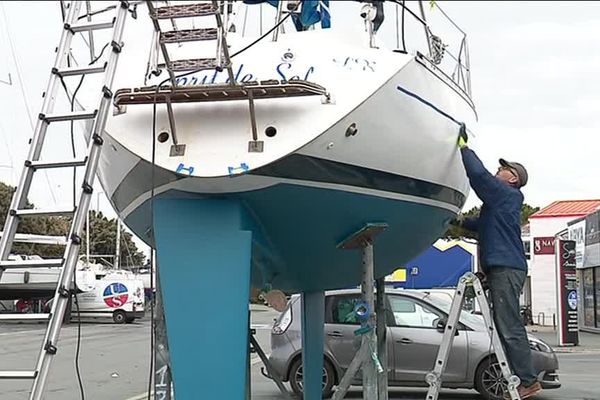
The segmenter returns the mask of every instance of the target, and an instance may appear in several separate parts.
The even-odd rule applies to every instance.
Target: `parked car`
[[[433,369],[435,358],[438,352],[451,303],[451,299],[421,291],[388,289],[386,293],[388,334],[388,376],[390,386],[426,386],[425,375]],[[475,388],[486,400],[502,400],[506,385],[491,347],[491,342],[481,316],[463,311],[445,373],[443,378],[445,388]],[[359,347],[361,341],[354,333],[359,323],[352,311],[356,302],[360,300],[360,289],[327,292],[325,300],[325,329],[323,397],[330,397],[334,387],[339,382]],[[301,303],[300,296],[295,295],[288,301],[288,306],[276,320],[271,333],[271,351],[270,360],[275,370],[297,395],[302,393],[301,331],[300,315]],[[533,336],[529,336],[534,366],[544,389],[559,388],[558,369],[558,360],[551,347],[541,340]],[[358,373],[352,384],[361,385],[361,377]]]

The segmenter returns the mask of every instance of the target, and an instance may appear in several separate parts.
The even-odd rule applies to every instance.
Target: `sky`
[[[438,3],[468,35],[473,95],[479,118],[478,124],[469,128],[478,136],[474,149],[489,169],[496,170],[499,157],[521,162],[529,170],[530,182],[523,190],[526,202],[535,206],[544,206],[555,200],[599,198],[597,157],[599,150],[600,81],[595,74],[600,68],[600,47],[595,43],[600,35],[600,2],[458,2],[438,1]],[[0,181],[15,184],[26,156],[31,129],[25,103],[34,117],[38,114],[53,58],[53,50],[58,42],[61,18],[57,2],[0,2],[0,94]],[[37,205],[52,205],[69,201],[63,186],[71,184],[67,175],[57,178],[51,177],[35,186],[30,199]],[[92,205],[115,217],[108,202],[101,193],[96,195]],[[480,204],[472,192],[464,209]],[[21,76],[26,102],[22,96],[17,70]],[[17,69],[10,45],[11,40],[20,69]],[[4,84],[10,72],[12,85]],[[393,20],[393,15],[386,15],[387,21]],[[413,37],[406,37],[409,45]]]
[[[527,203],[536,206],[544,206],[555,200],[600,198],[600,191],[598,186],[600,131],[600,80],[595,77],[600,68],[600,47],[593,44],[594,40],[600,33],[600,2],[471,2],[446,6],[469,34],[472,66],[473,95],[479,114],[477,151],[488,167],[493,167],[498,157],[519,161],[529,170],[530,182],[523,190]]]

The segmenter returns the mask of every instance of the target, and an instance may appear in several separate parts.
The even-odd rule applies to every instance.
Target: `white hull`
[[[53,296],[57,286],[61,269],[59,268],[20,268],[5,271],[0,279],[0,293],[1,299],[29,298],[33,297],[48,298]],[[95,275],[90,271],[76,271],[77,290],[81,292],[86,292],[92,289],[95,283]]]
[[[257,139],[264,142],[264,152],[248,152],[252,132],[248,100],[173,103],[173,111],[178,143],[185,145],[185,154],[174,156],[170,154],[173,134],[165,104],[157,104],[155,130],[153,132],[153,104],[130,104],[115,110],[106,127],[105,143],[99,166],[99,178],[111,202],[127,225],[151,246],[152,217],[149,201],[153,186],[156,198],[205,198],[231,196],[245,204],[257,204],[251,212],[269,253],[275,254],[266,266],[254,265],[253,276],[270,276],[278,268],[282,287],[298,290],[308,285],[286,273],[300,267],[285,260],[291,252],[273,244],[276,237],[295,234],[276,221],[267,222],[270,216],[277,215],[277,221],[288,221],[307,203],[327,207],[327,200],[342,193],[340,206],[327,212],[329,223],[339,225],[336,230],[296,245],[317,249],[319,240],[328,243],[348,234],[362,221],[380,220],[392,223],[396,242],[385,245],[381,273],[386,273],[430,244],[443,231],[448,220],[462,208],[468,192],[468,184],[457,147],[458,121],[470,122],[476,117],[470,99],[454,82],[423,57],[368,47],[365,34],[317,30],[283,35],[277,42],[263,41],[233,59],[236,81],[300,78],[321,85],[329,95],[255,100]],[[114,90],[144,86],[145,48],[130,48],[122,56],[117,77]],[[227,74],[209,71],[192,74],[180,84],[224,84]],[[323,217],[308,217],[295,223],[300,232],[322,223]],[[278,210],[260,211],[261,205],[272,201],[277,188],[291,188],[278,195]],[[128,26],[130,37],[150,32],[152,27],[136,22]],[[348,274],[344,279],[322,278],[324,287],[356,281],[354,274]],[[323,249],[315,251],[314,258],[305,261],[317,265],[334,256]],[[230,38],[233,53],[250,41]],[[346,195],[357,196],[353,201],[363,202],[357,209],[350,208]],[[152,144],[152,138],[168,132],[169,140]],[[178,58],[186,58],[185,47],[174,52]],[[416,246],[406,247],[397,243],[413,239]],[[276,128],[276,136],[266,136],[267,128]],[[163,74],[148,83],[157,84],[167,75]],[[420,223],[410,221],[410,214],[419,216]],[[357,134],[347,135],[350,126],[356,127]],[[277,262],[290,265],[277,267]],[[284,54],[292,54],[292,62]]]
[[[265,152],[249,153],[247,148],[251,135],[247,102],[239,101],[202,104],[195,103],[174,105],[179,143],[187,144],[184,157],[168,157],[172,142],[157,143],[155,163],[162,171],[155,175],[156,194],[172,189],[201,193],[226,193],[253,190],[286,181],[269,177],[241,176],[231,179],[229,175],[230,167],[248,166],[248,173],[293,153],[390,173],[448,187],[466,196],[468,187],[456,145],[457,125],[428,106],[398,90],[398,86],[417,94],[460,121],[470,121],[473,117],[471,106],[452,82],[422,60],[409,55],[362,48],[358,58],[368,60],[377,70],[344,67],[341,55],[327,56],[300,70],[314,68],[309,77],[330,90],[334,104],[323,104],[319,96],[296,99],[272,99],[256,101],[259,140],[265,141]],[[152,115],[152,105],[128,105],[125,113],[114,117],[107,126],[109,146],[105,146],[100,167],[100,178],[121,216],[125,218],[150,196]],[[170,130],[164,105],[158,107],[156,133]],[[451,204],[431,198],[424,197],[414,200],[458,211],[463,204]],[[345,188],[348,190],[410,200],[411,196],[359,188]],[[268,126],[274,126],[278,133],[274,138],[265,137],[264,129]],[[355,136],[345,137],[346,130],[353,122],[359,131]],[[193,173],[175,174],[180,164],[193,168]],[[265,73],[264,78],[277,78],[277,68],[282,62],[275,60],[274,74]],[[283,49],[287,46],[283,41],[269,44]],[[327,70],[321,77],[316,71]],[[339,54],[346,54],[350,50],[344,49]]]

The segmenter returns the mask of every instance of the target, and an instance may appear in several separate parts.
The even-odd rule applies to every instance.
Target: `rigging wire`
[[[266,37],[285,22],[292,14],[293,13],[290,13],[287,15],[280,21],[276,24],[268,31],[257,39],[242,49],[236,52],[229,57],[232,58],[242,53],[255,45]],[[190,73],[194,73],[199,71],[193,71]]]
[[[129,259],[129,264],[130,266],[134,266],[135,265],[133,256],[130,249],[128,242],[126,239],[125,234],[123,234],[122,237],[121,241],[122,241],[127,252],[127,259]],[[123,228],[123,233],[125,233],[125,231]]]
[[[406,9],[405,4],[405,0],[402,0],[402,11],[401,15],[402,31],[402,42],[403,50],[406,54],[407,51],[405,39],[405,13]]]
[[[12,57],[14,62],[18,80],[19,86],[30,126],[32,132],[35,128],[33,123],[33,119],[29,107],[29,103],[23,81],[21,73],[20,65],[10,31],[8,23],[8,20],[4,6],[0,1],[0,10],[2,14],[7,35],[9,45],[11,52]],[[50,194],[55,205],[57,204],[57,202],[55,194],[49,179],[48,173],[44,168],[44,176],[46,180]]]
[[[76,349],[74,362],[81,400],[85,400],[85,394],[79,361],[81,349],[81,317],[79,304],[76,291],[77,289],[77,272],[75,269],[73,277],[74,287],[73,297],[77,312],[77,324],[78,322]],[[62,76],[60,76],[60,81],[69,100],[71,111],[74,111],[75,106],[76,96],[80,89],[84,81],[85,75],[82,75],[77,86],[71,96],[67,86]],[[70,121],[70,133],[71,149],[73,158],[76,158],[76,151],[74,133],[74,121]],[[74,209],[76,206],[76,169],[74,166],[73,171],[73,195],[72,200]],[[98,56],[89,63],[90,66],[99,60],[110,43],[106,43]],[[64,21],[65,15],[65,11],[61,0],[61,13]],[[67,56],[67,64],[70,65],[72,55]],[[86,226],[86,231],[90,229],[89,223]],[[89,222],[89,218],[86,220]]]
[[[76,96],[82,85],[85,77],[85,75],[82,75],[78,84],[72,95],[69,94],[69,91],[64,80],[62,76],[60,76],[60,81],[68,98],[70,102],[71,111],[74,111],[75,106]],[[70,121],[70,136],[72,156],[74,158],[76,158],[76,151],[74,135],[74,121]],[[76,205],[76,166],[73,169],[73,175],[72,186],[73,190],[72,195],[72,203],[74,208]],[[110,43],[106,43],[97,57],[87,65],[92,65],[98,61],[102,56],[105,50]],[[67,59],[69,60],[72,56]]]
[[[12,173],[14,162],[12,154],[5,130],[0,121],[0,135],[2,138],[5,145],[8,157],[9,157],[10,165],[0,165],[0,167],[9,168],[10,168],[11,172],[11,182],[12,180]]]
[[[76,348],[74,362],[76,374],[81,400],[85,400],[85,392],[79,363],[79,359],[81,347],[81,317],[78,299],[77,296],[77,271],[75,266],[73,278],[74,287],[72,293],[77,312],[77,335]],[[76,206],[76,169],[74,166],[73,171],[73,182],[72,180],[73,195],[72,200],[74,210]],[[74,158],[76,157],[76,153],[74,137],[74,125],[72,120],[70,126],[70,133],[72,153]],[[83,82],[85,75],[82,75],[78,85],[70,99],[71,111],[73,111],[75,98],[77,93]],[[61,75],[60,80],[68,99],[69,97],[69,91]],[[60,4],[62,20],[64,23],[65,19],[65,8],[62,0]],[[67,55],[67,65],[70,66],[70,61],[73,56]],[[86,230],[89,230],[89,224],[86,223]],[[68,318],[70,318],[70,309],[69,314]],[[90,246],[88,242],[86,246]],[[87,220],[89,223],[89,218]]]
[[[244,15],[242,31],[242,37],[245,37],[246,28],[247,24],[248,10],[249,8],[246,4],[245,8],[245,12]]]
[[[112,5],[114,6],[110,6],[103,9],[98,10],[84,14],[80,15],[77,19],[80,20],[84,18],[91,17],[107,11],[112,10],[116,8],[116,6]]]

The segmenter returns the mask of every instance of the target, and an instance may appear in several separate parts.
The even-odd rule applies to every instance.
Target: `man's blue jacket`
[[[483,203],[480,213],[479,218],[468,218],[463,221],[462,226],[479,234],[480,262],[484,272],[494,267],[508,267],[527,271],[527,265],[521,235],[520,223],[521,211],[524,198],[520,190],[501,181],[485,169],[482,162],[472,150],[465,147],[461,149],[463,162],[472,188]]]

